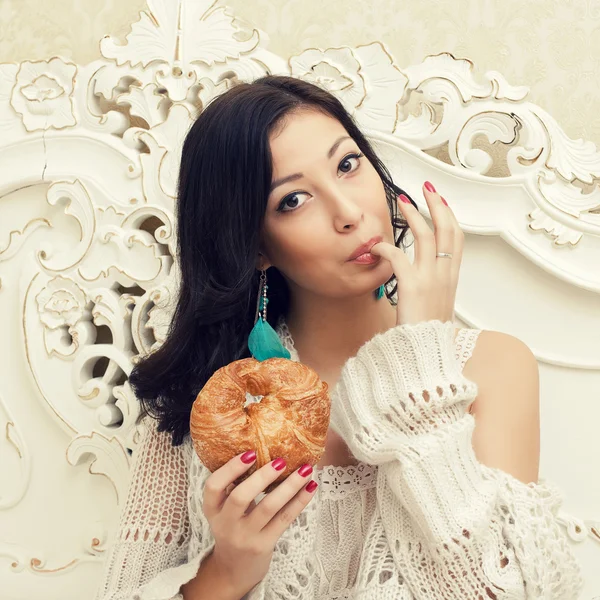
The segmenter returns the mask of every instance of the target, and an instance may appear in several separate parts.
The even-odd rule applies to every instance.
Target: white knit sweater
[[[398,326],[372,338],[345,364],[332,396],[331,427],[343,438],[359,462],[358,466],[315,468],[314,477],[320,484],[313,499],[278,541],[267,576],[242,600],[336,600],[362,598],[373,600],[499,600],[518,599],[577,600],[582,586],[581,571],[555,516],[563,499],[559,490],[547,480],[525,484],[502,471],[477,462],[471,441],[475,420],[466,410],[476,397],[477,386],[461,374],[477,335],[459,335],[455,343],[453,323],[430,322]],[[210,473],[199,461],[189,441],[174,449],[168,436],[150,427],[134,456],[130,489],[115,540],[107,557],[97,600],[182,600],[179,587],[194,577],[202,560],[215,547],[210,527],[201,510],[204,482]],[[277,330],[295,359],[299,360],[284,322]]]

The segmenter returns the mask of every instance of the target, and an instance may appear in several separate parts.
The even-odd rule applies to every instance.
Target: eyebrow
[[[295,173],[279,179],[275,180],[271,185],[269,193],[273,192],[275,188],[285,183],[299,179],[303,177],[303,173]],[[329,160],[333,155],[341,143],[342,142],[347,139],[352,139],[351,136],[346,135],[342,136],[336,140],[326,155]]]

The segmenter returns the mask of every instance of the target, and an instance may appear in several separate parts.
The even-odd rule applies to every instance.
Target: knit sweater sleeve
[[[120,515],[117,531],[104,562],[101,581],[96,593],[96,600],[184,600],[179,588],[195,576],[202,560],[215,546],[206,518],[201,514],[190,519],[189,506],[191,447],[185,444],[173,448],[169,433],[158,432],[155,426],[147,425],[133,457],[128,493]]]
[[[577,599],[582,587],[581,571],[556,518],[562,499],[558,489],[545,480],[525,484],[501,470],[489,468],[477,461],[472,443],[475,419],[466,411],[477,395],[477,385],[464,377],[454,354],[454,328],[451,322],[430,321],[416,324],[397,326],[371,339],[345,365],[332,397],[331,425],[344,439],[355,456],[363,462],[380,465],[377,486],[377,501],[395,563],[409,583],[415,600],[468,598],[479,599]]]

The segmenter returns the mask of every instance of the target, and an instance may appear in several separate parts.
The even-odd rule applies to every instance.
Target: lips
[[[368,241],[360,246],[352,253],[348,259],[349,262],[364,254],[368,253],[374,245],[383,241],[383,236],[377,236],[372,238]]]

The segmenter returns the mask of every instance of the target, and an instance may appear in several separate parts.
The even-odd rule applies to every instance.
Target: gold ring
[[[448,258],[452,258],[453,255],[450,253],[440,252],[436,254],[436,257]]]

